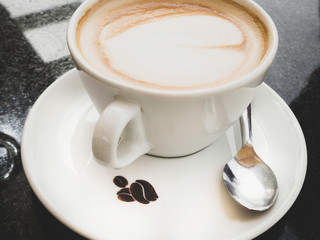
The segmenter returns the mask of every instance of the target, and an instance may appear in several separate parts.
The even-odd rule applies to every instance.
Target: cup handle
[[[117,98],[105,108],[97,122],[94,130],[92,142],[92,150],[95,158],[104,162],[110,167],[115,168],[121,168],[130,164],[140,156],[148,152],[151,148],[150,144],[147,141],[141,114],[141,107],[136,103],[125,99]]]

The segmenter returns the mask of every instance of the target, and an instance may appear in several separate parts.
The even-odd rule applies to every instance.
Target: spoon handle
[[[251,105],[250,103],[240,118],[240,122],[242,139],[242,145],[247,144],[253,145],[252,144],[252,129],[251,112]]]

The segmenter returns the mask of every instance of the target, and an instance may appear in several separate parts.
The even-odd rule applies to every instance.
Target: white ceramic
[[[39,98],[30,112],[24,127],[21,146],[22,160],[24,169],[29,182],[36,195],[51,213],[70,228],[90,239],[127,240],[164,240],[222,240],[246,240],[254,238],[268,229],[274,224],[289,210],[299,193],[305,177],[307,161],[305,140],[299,124],[292,112],[280,97],[265,84],[261,85],[252,104],[254,143],[257,154],[268,163],[277,176],[279,187],[279,194],[276,204],[269,210],[262,213],[251,212],[238,206],[230,197],[223,184],[222,175],[223,166],[240,148],[240,132],[238,122],[219,139],[198,153],[181,158],[165,159],[144,155],[126,168],[115,170],[93,160],[90,144],[96,120],[99,116],[78,78],[76,71],[72,70],[52,84]],[[159,196],[157,200],[146,205],[135,202],[123,202],[117,199],[117,192],[121,189],[113,184],[113,178],[118,175],[123,175],[131,183],[138,179],[144,179],[151,183]]]
[[[116,81],[98,72],[88,64],[77,48],[75,39],[77,23],[84,13],[96,0],[87,0],[78,8],[72,17],[68,29],[67,40],[69,49],[77,67],[79,75],[88,93],[101,116],[96,126],[92,143],[94,155],[111,167],[120,168],[129,164],[139,156],[148,153],[152,155],[165,157],[184,156],[198,151],[207,146],[223,134],[239,117],[252,100],[256,92],[256,88],[260,85],[276,53],[278,45],[278,37],[276,28],[272,20],[266,12],[253,1],[245,0],[236,1],[250,9],[258,15],[265,24],[269,33],[269,47],[263,59],[257,68],[244,77],[219,87],[193,90],[178,91],[146,88],[127,82]]]

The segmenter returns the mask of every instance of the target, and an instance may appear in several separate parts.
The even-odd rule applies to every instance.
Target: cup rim
[[[118,81],[101,73],[89,64],[79,51],[77,47],[75,38],[77,25],[79,21],[88,8],[100,0],[86,0],[79,6],[73,14],[70,20],[67,31],[67,44],[75,65],[82,71],[86,73],[90,76],[113,87],[123,90],[133,91],[139,93],[156,96],[179,97],[184,97],[188,96],[193,97],[208,95],[216,95],[236,89],[251,83],[251,81],[267,71],[273,61],[277,51],[279,39],[278,32],[274,22],[267,12],[260,6],[252,0],[231,0],[254,11],[259,18],[265,25],[268,31],[269,43],[267,51],[258,65],[251,71],[247,74],[239,78],[224,84],[216,86],[196,89],[174,90],[170,89],[170,90],[146,87],[139,85],[133,84],[128,81]]]

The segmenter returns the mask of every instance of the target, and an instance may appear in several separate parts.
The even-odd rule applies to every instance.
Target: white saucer
[[[290,109],[274,91],[264,84],[259,88],[259,92],[253,103],[253,117],[254,145],[257,152],[273,169],[278,179],[279,187],[279,194],[276,204],[268,211],[260,213],[249,211],[237,205],[229,196],[222,182],[222,170],[224,165],[239,148],[240,137],[238,123],[216,142],[200,152],[183,158],[165,159],[148,156],[144,156],[125,169],[113,170],[99,164],[91,158],[91,138],[94,125],[98,115],[77,77],[76,71],[72,70],[53,83],[39,98],[30,112],[24,127],[22,142],[22,157],[24,170],[31,186],[38,197],[51,213],[70,228],[86,237],[93,239],[131,239],[185,240],[190,239],[251,239],[259,235],[271,227],[289,210],[299,193],[305,177],[307,160],[305,140],[299,124]],[[159,196],[157,200],[146,205],[138,202],[122,202],[117,197],[117,192],[121,189],[113,183],[113,178],[118,175],[123,175],[131,183],[138,179],[144,179],[151,183]]]

